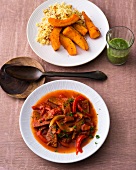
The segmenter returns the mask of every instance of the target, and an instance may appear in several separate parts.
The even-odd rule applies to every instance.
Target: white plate
[[[28,41],[33,51],[40,57],[47,62],[55,65],[68,67],[72,66],[76,66],[84,64],[96,58],[102,51],[105,47],[106,43],[106,33],[109,29],[109,25],[105,15],[104,14],[96,5],[91,2],[87,0],[81,1],[83,0],[56,0],[54,3],[54,0],[48,0],[35,9],[35,10],[32,14],[28,22],[27,29],[27,35]],[[72,56],[68,55],[67,51],[61,46],[61,48],[56,53],[53,49],[51,45],[49,46],[47,45],[43,46],[37,42],[36,43],[36,38],[38,31],[37,25],[35,24],[40,22],[44,15],[42,11],[50,6],[48,5],[52,5],[57,2],[59,3],[63,2],[65,2],[68,4],[72,4],[73,7],[80,11],[80,12],[85,11],[87,14],[92,20],[96,26],[100,29],[101,35],[102,36],[97,39],[93,40],[89,38],[89,35],[86,36],[87,41],[89,46],[89,50],[85,51],[77,47],[78,55],[74,56]]]
[[[19,123],[20,125],[20,130],[23,138],[26,144],[34,153],[43,158],[50,161],[60,163],[70,163],[79,161],[84,159],[90,156],[98,150],[104,142],[108,134],[110,123],[109,113],[105,103],[98,93],[92,89],[92,88],[82,83],[76,81],[70,80],[57,80],[45,84],[41,86],[31,93],[25,101],[23,105],[21,110]],[[44,95],[52,91],[59,90],[61,89],[65,89],[74,90],[83,94],[88,98],[90,99],[94,106],[98,115],[98,130],[96,134],[100,136],[99,140],[95,137],[94,137],[91,142],[84,147],[83,148],[83,153],[79,153],[77,156],[76,153],[72,153],[66,154],[53,152],[48,150],[45,148],[39,143],[37,141],[34,137],[31,130],[30,123],[30,122],[32,111],[31,107]]]

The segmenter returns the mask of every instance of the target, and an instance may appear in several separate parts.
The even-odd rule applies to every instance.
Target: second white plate
[[[105,103],[99,94],[90,87],[82,83],[76,81],[70,80],[57,80],[45,84],[39,87],[29,95],[27,99],[25,101],[22,107],[20,115],[20,122],[19,120],[21,134],[24,140],[27,145],[34,153],[43,158],[50,161],[60,163],[70,163],[79,161],[84,159],[90,156],[94,153],[101,147],[105,140],[108,134],[109,130],[110,122],[109,113],[107,107]],[[32,106],[43,96],[51,91],[60,90],[62,89],[73,90],[83,94],[84,95],[92,102],[98,115],[98,131],[95,133],[101,137],[98,140],[95,135],[91,142],[84,147],[83,148],[83,153],[79,153],[77,156],[76,153],[72,153],[66,154],[54,152],[50,151],[45,148],[39,143],[37,141],[34,137],[31,130],[30,123],[32,111]]]
[[[109,29],[109,25],[106,17],[99,7],[87,0],[81,1],[83,0],[57,0],[54,2],[54,0],[49,0],[39,5],[32,14],[28,22],[27,29],[27,35],[28,41],[33,51],[41,58],[47,62],[58,66],[66,66],[64,67],[76,66],[84,64],[94,59],[102,52],[105,47],[106,43],[106,34]],[[96,26],[100,29],[101,35],[99,38],[94,40],[90,39],[89,35],[85,36],[89,46],[89,50],[85,51],[77,47],[78,55],[74,56],[72,56],[68,55],[67,51],[61,46],[61,47],[56,53],[53,49],[51,45],[47,45],[43,46],[37,42],[36,43],[36,38],[38,31],[37,25],[35,24],[40,22],[44,15],[43,10],[47,8],[51,5],[54,5],[54,3],[61,3],[64,2],[68,4],[70,4],[75,8],[80,11],[80,12],[85,11],[88,16],[89,16]]]

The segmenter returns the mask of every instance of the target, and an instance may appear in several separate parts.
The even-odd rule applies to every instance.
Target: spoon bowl
[[[4,71],[8,65],[5,64],[5,66],[4,64],[0,71],[0,84],[3,90],[7,93],[11,95],[20,94],[21,94],[27,89],[30,84],[30,82],[22,81],[24,80],[17,79],[9,75]]]
[[[36,60],[32,58],[28,57],[17,57],[8,61],[1,67],[0,72],[0,85],[3,90],[10,96],[14,98],[24,99],[25,98],[33,91],[38,87],[43,84],[45,83],[45,77],[42,78],[37,81],[33,82],[24,81],[20,79],[14,78],[16,77],[11,76],[5,72],[5,69],[10,66],[13,65],[17,65],[28,66],[37,67],[39,70],[44,71],[44,69],[40,63]]]

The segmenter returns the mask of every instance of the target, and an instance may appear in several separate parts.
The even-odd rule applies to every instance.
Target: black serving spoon
[[[30,82],[33,82],[44,76],[53,77],[73,77],[88,78],[97,80],[101,80],[102,81],[107,79],[107,75],[104,73],[100,71],[83,72],[52,72],[53,71],[49,72],[43,72],[37,68],[36,67],[28,66],[23,66],[19,65],[21,66],[15,65],[9,65],[9,66],[5,68],[5,72],[9,75],[13,77],[18,79],[23,80]]]

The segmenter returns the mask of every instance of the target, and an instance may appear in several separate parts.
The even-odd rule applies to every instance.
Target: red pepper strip
[[[78,104],[78,108],[81,113],[83,112],[83,110],[79,103]]]
[[[40,104],[41,105],[36,105],[32,106],[32,109],[35,110],[42,110],[44,107],[44,105]]]
[[[81,144],[83,140],[84,139],[88,136],[85,135],[79,135],[76,141],[76,154],[77,156],[78,152],[82,153],[83,151],[81,147]]]
[[[82,96],[80,95],[74,99],[73,106],[72,111],[73,109],[73,113],[76,113],[77,104],[80,100],[84,100],[86,99]]]
[[[34,105],[33,107],[32,105],[32,109],[35,110],[39,110],[39,108],[38,107]]]
[[[41,133],[43,131],[39,130],[37,133],[37,136],[45,143],[47,143],[47,141],[43,136]]]

